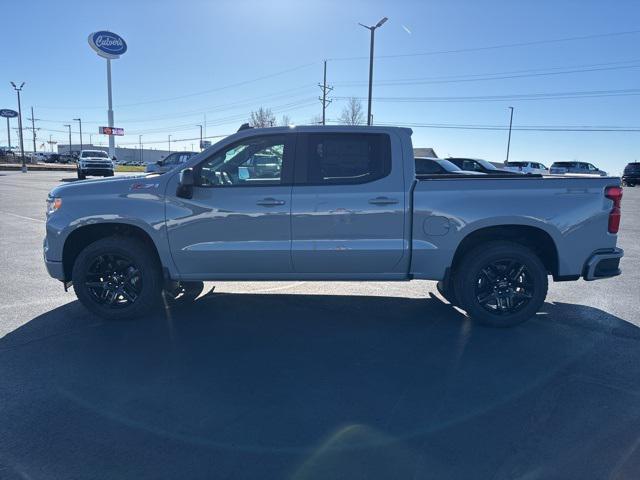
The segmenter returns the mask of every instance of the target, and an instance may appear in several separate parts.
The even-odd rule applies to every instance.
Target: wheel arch
[[[138,226],[126,223],[114,222],[106,222],[89,224],[76,228],[69,234],[65,240],[63,248],[62,259],[65,279],[70,280],[73,266],[79,254],[85,247],[99,239],[119,235],[138,239],[144,243],[153,253],[159,265],[163,266],[157,246],[150,235],[142,228]]]
[[[556,278],[558,275],[558,268],[559,262],[557,246],[551,235],[543,229],[535,226],[515,224],[503,224],[490,226],[479,228],[467,234],[459,244],[455,252],[452,262],[452,270],[455,270],[465,254],[480,245],[486,242],[504,240],[514,242],[529,248],[536,253],[544,265],[548,272]]]

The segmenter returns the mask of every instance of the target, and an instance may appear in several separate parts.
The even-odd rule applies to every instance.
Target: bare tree
[[[272,127],[276,125],[276,118],[271,109],[267,108],[260,107],[257,111],[252,111],[249,120],[250,126],[257,128]]]
[[[343,109],[340,115],[339,119],[341,123],[348,125],[359,125],[364,123],[364,119],[363,108],[361,103],[356,97],[351,97],[348,101],[347,105]]]
[[[292,120],[291,119],[288,115],[284,114],[283,114],[280,121],[279,125],[282,126],[288,126],[293,124]]]

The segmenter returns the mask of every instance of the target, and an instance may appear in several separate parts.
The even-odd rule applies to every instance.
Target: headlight
[[[62,204],[62,199],[58,197],[48,197],[46,203],[47,207],[46,208],[46,215],[48,216],[55,212],[56,211],[61,208]]]

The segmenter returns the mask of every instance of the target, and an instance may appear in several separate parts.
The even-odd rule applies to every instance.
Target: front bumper
[[[61,281],[65,281],[63,263],[56,261],[52,261],[45,258],[45,264],[47,271],[51,277]]]
[[[87,168],[80,168],[79,171],[80,172],[84,174],[89,176],[94,175],[109,175],[113,174],[114,170],[111,168],[102,168],[91,167]]]
[[[638,174],[631,174],[627,175],[623,175],[622,177],[622,181],[626,183],[640,184],[640,175]]]
[[[583,278],[588,281],[612,277],[620,275],[621,271],[619,267],[619,263],[624,254],[623,250],[619,248],[612,248],[614,249],[594,252],[585,264],[583,272]]]

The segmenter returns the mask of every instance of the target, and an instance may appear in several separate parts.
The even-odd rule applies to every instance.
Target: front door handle
[[[372,199],[371,200],[370,198],[369,203],[375,205],[384,205],[397,204],[399,200],[387,197],[377,197]]]
[[[285,201],[281,200],[278,200],[274,198],[269,197],[258,201],[255,203],[258,205],[269,207],[276,206],[280,206],[285,204]]]

